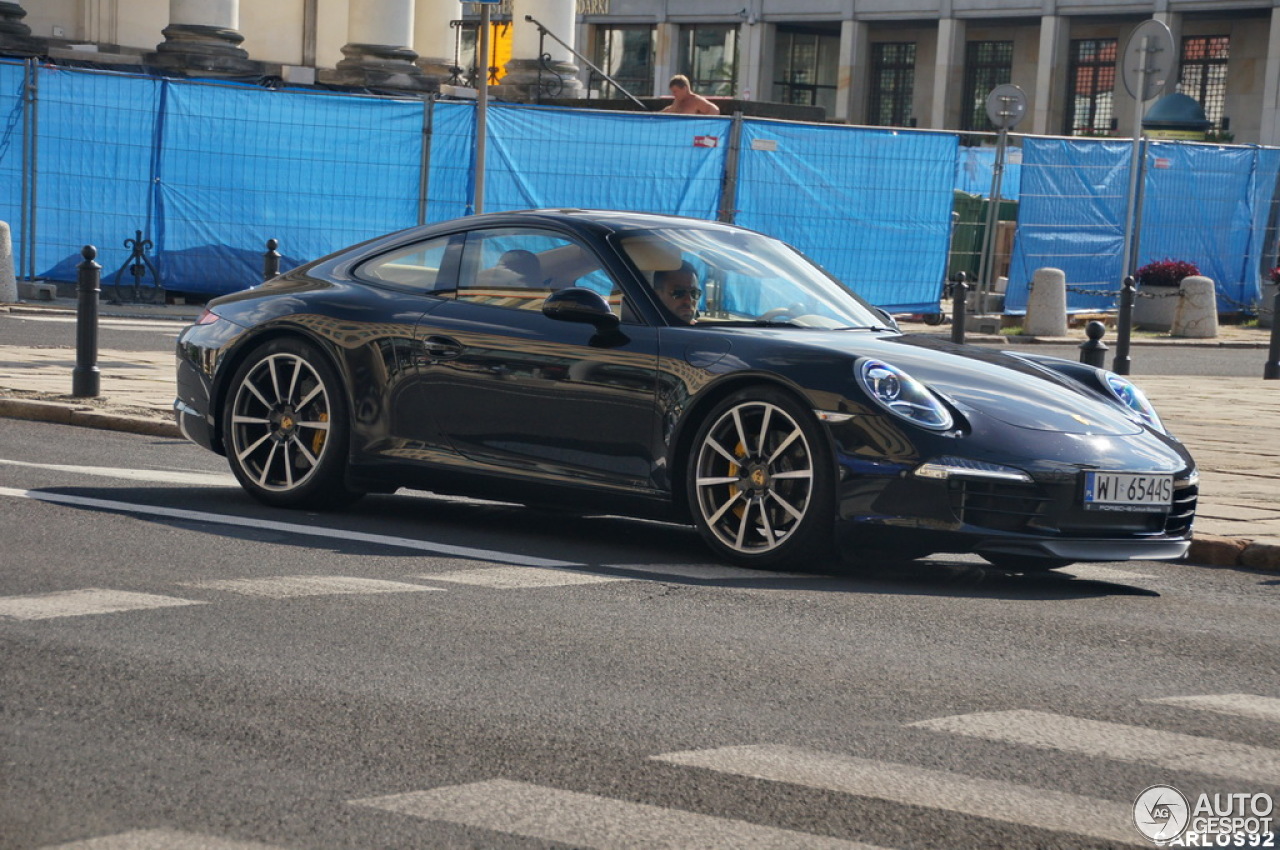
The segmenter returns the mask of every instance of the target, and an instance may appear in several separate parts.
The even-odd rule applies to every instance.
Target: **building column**
[[[239,0],[169,0],[169,24],[162,31],[165,41],[157,45],[155,52],[146,56],[146,63],[169,72],[200,75],[237,76],[262,74],[265,66],[248,58],[248,53],[238,46],[245,40],[239,29]]]
[[[679,25],[663,21],[656,24],[653,94],[656,98],[668,96],[670,78],[680,72],[680,52]]]
[[[774,54],[776,50],[776,25],[758,21],[752,15],[739,28],[739,61],[738,89],[732,96],[741,100],[767,101],[771,99],[773,81],[776,76],[774,65]]]
[[[544,99],[571,99],[584,97],[586,92],[579,77],[579,68],[572,53],[549,35],[542,39],[537,23],[526,20],[526,16],[532,17],[548,31],[576,49],[577,17],[575,0],[512,0],[512,19],[513,25],[512,58],[505,66],[506,72],[495,89],[495,96],[510,100],[529,101]]]
[[[437,85],[451,78],[456,60],[455,50],[457,33],[451,22],[462,19],[462,8],[459,0],[416,0],[414,8],[413,48],[418,54],[417,65],[429,79],[433,80]]]
[[[1058,15],[1045,15],[1041,19],[1039,57],[1036,75],[1035,89],[1032,95],[1032,125],[1029,132],[1039,135],[1056,134],[1064,131],[1052,125],[1058,103],[1066,84],[1064,78],[1068,58],[1070,31],[1068,20]],[[1067,97],[1071,97],[1071,92],[1066,92]]]
[[[835,114],[831,117],[838,121],[851,124],[866,123],[868,89],[867,84],[870,46],[868,24],[855,20],[844,20],[841,27],[836,106]]]
[[[963,85],[966,35],[966,22],[952,17],[939,19],[937,52],[935,60],[933,100],[930,107],[929,127],[933,129],[959,129],[959,92]]]
[[[439,86],[414,63],[418,56],[408,45],[414,33],[414,0],[350,0],[348,16],[348,41],[341,49],[344,57],[333,70],[322,71],[316,76],[320,81],[329,84],[368,88],[432,91]]]
[[[1261,145],[1280,146],[1280,5],[1272,9],[1267,54],[1265,59],[1264,84],[1259,142]]]

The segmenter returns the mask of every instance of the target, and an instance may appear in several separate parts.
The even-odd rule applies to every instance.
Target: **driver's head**
[[[697,307],[701,292],[697,285],[697,279],[693,267],[685,261],[678,269],[656,272],[654,276],[654,288],[663,304],[683,324],[695,324]]]

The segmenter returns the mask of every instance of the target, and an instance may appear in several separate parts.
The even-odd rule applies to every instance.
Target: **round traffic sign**
[[[1176,62],[1172,35],[1168,27],[1160,20],[1148,19],[1139,24],[1130,36],[1121,59],[1123,80],[1127,91],[1133,97],[1144,102],[1156,96],[1169,80]]]
[[[1025,115],[1027,107],[1027,99],[1025,94],[1017,85],[1003,84],[992,89],[986,100],[986,112],[992,124],[998,129],[1011,129],[1019,123]]]

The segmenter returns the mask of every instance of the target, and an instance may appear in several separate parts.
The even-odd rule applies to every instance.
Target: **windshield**
[[[821,328],[864,328],[885,326],[886,322],[872,308],[804,256],[780,241],[752,232],[727,228],[665,228],[627,231],[619,234],[621,247],[651,286],[667,272],[692,272],[697,293],[697,324],[776,324]]]

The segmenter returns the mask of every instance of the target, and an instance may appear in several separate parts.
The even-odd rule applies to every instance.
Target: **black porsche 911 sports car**
[[[777,240],[738,227],[674,217],[618,212],[566,210],[489,214],[396,232],[302,266],[257,288],[217,298],[178,341],[177,421],[189,439],[226,457],[243,488],[263,503],[286,507],[337,507],[364,494],[406,487],[577,510],[690,521],[719,556],[752,567],[797,565],[838,550],[852,557],[914,558],[937,552],[975,552],[998,566],[1030,571],[1084,561],[1179,558],[1189,545],[1199,480],[1193,460],[1136,387],[1122,376],[1067,360],[955,345],[936,337],[903,335],[892,320],[796,251]]]

